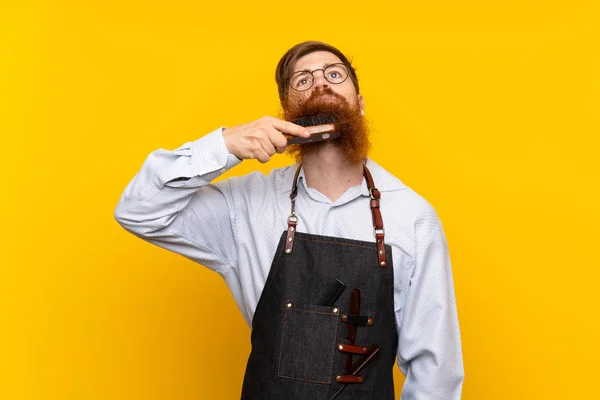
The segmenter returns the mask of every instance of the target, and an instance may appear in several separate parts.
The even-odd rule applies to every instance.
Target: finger
[[[280,148],[284,151],[287,145],[287,137],[285,136],[280,132],[274,128],[272,128],[268,130],[268,135],[270,140],[273,145],[277,150],[277,151],[281,153]]]
[[[299,125],[297,125],[291,122],[282,120],[272,117],[271,123],[273,127],[279,131],[290,134],[296,136],[305,137],[309,137],[310,133],[308,129]]]
[[[271,157],[264,149],[261,148],[254,151],[254,158],[258,160],[259,162],[264,163],[268,162],[269,161]]]
[[[268,133],[265,134],[260,137],[260,142],[263,149],[269,156],[271,156],[276,153],[276,150],[274,145],[272,142]]]

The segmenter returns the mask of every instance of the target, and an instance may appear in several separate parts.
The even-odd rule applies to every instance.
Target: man
[[[406,377],[401,399],[455,400],[461,397],[463,377],[462,353],[449,255],[441,223],[432,205],[366,156],[369,148],[368,130],[363,117],[364,103],[353,66],[338,49],[320,42],[305,42],[292,47],[281,59],[275,72],[284,118],[264,117],[247,124],[218,130],[172,151],[160,149],[152,152],[124,191],[114,216],[126,230],[148,241],[185,256],[217,272],[224,278],[252,331],[252,347],[243,384],[242,399],[394,399],[392,371],[395,358]],[[342,135],[334,140],[287,146],[288,138],[309,136],[308,129],[287,121],[324,113],[333,116]],[[210,182],[247,158],[264,162],[287,149],[297,158],[297,165],[271,171],[266,177],[259,172],[214,183]]]

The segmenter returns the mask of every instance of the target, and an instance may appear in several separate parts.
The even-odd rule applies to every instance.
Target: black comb
[[[334,304],[346,288],[346,285],[342,282],[337,279],[328,285],[327,289],[322,298],[317,304],[325,306],[333,306]]]
[[[287,144],[297,144],[310,143],[328,140],[332,140],[338,138],[341,134],[336,123],[336,119],[330,114],[320,114],[318,115],[301,118],[291,121],[293,123],[307,128],[311,134],[308,138],[286,135],[288,138]]]

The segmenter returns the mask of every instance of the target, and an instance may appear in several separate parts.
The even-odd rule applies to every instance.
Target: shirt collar
[[[381,192],[393,191],[406,189],[406,186],[397,178],[391,174],[378,164],[371,159],[367,158],[366,164],[372,176],[376,188]],[[282,189],[282,193],[291,192],[294,178],[298,163],[288,167],[284,174]],[[363,196],[369,196],[369,193],[366,181],[363,176],[360,191]],[[304,181],[304,168],[302,167],[299,174],[299,184]]]

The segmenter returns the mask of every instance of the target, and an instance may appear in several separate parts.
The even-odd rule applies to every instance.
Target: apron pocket
[[[287,302],[285,306],[278,364],[278,377],[298,380],[315,383],[327,384],[331,383],[334,356],[335,352],[339,319],[339,307],[334,307],[311,305],[298,305]]]

